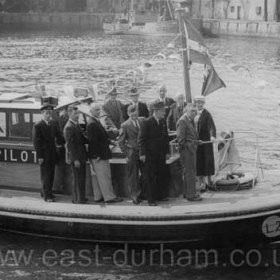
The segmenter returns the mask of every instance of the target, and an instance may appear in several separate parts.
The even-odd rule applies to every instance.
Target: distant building
[[[74,0],[0,0],[0,12],[17,13],[30,13],[34,12],[35,13],[39,12],[43,13],[58,12],[78,12],[85,11],[86,7],[86,0],[78,0],[80,1]]]
[[[192,10],[193,15],[200,16],[204,18],[223,19],[228,19],[260,21],[280,21],[280,0],[196,0],[198,1],[193,1]]]

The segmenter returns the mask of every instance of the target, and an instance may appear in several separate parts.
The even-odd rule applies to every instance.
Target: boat
[[[105,34],[112,35],[137,35],[166,36],[171,35],[178,34],[179,30],[179,25],[178,20],[175,15],[174,10],[177,6],[183,7],[187,7],[189,4],[189,2],[184,0],[169,0],[165,1],[165,5],[162,6],[163,10],[162,10],[160,15],[152,16],[146,16],[142,14],[136,16],[136,14],[132,0],[131,3],[129,12],[126,16],[122,16],[115,18],[109,22],[103,22],[103,29]],[[195,25],[197,29],[201,28],[201,19],[192,19],[193,24]]]
[[[45,203],[40,196],[40,188],[39,169],[35,152],[32,145],[31,132],[34,122],[38,120],[43,100],[27,94],[0,94],[0,230],[20,234],[50,238],[65,239],[92,242],[131,243],[136,244],[183,243],[196,248],[202,248],[251,246],[280,241],[280,192],[277,186],[279,182],[279,171],[271,171],[266,173],[268,180],[261,177],[249,188],[238,191],[215,191],[202,194],[204,200],[200,202],[188,202],[181,197],[171,196],[169,200],[161,202],[156,207],[148,207],[147,201],[135,206],[130,199],[126,189],[127,180],[126,159],[118,156],[113,157],[110,164],[114,168],[120,183],[119,195],[126,199],[122,202],[116,204],[94,203],[91,187],[95,179],[88,164],[87,169],[87,194],[89,198],[89,204],[71,204],[72,196],[66,192],[56,192],[56,203]],[[82,96],[76,95],[70,99],[58,98],[56,110],[60,110],[65,106],[75,103],[83,113],[80,121],[83,127],[86,121],[86,109],[92,98],[87,93]],[[177,163],[179,159],[176,147],[176,141],[172,140],[170,144],[171,158],[166,162],[171,167]],[[189,86],[187,40],[182,50],[184,58],[186,93]],[[171,183],[180,178],[173,174]],[[180,20],[183,12],[179,11]]]

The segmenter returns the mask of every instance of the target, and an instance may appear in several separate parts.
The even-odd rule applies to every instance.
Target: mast
[[[183,67],[184,73],[183,71],[184,81],[185,91],[186,101],[187,103],[191,103],[192,101],[191,88],[190,81],[190,77],[189,72],[190,66],[188,54],[187,45],[187,35],[184,29],[183,15],[188,16],[188,14],[185,9],[181,8],[179,9],[177,9],[179,22],[179,28],[181,36],[182,43],[183,61]],[[185,34],[185,36],[182,35]]]
[[[174,14],[173,16],[171,5],[169,0],[166,0],[166,1],[168,8],[171,20],[174,20]]]

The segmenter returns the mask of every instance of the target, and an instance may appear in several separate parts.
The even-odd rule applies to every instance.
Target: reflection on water
[[[171,37],[163,38],[125,36],[106,36],[100,33],[85,33],[67,34],[44,32],[36,33],[0,33],[0,93],[9,92],[18,92],[22,93],[33,92],[36,81],[57,89],[70,85],[83,86],[119,76],[147,61],[169,43]],[[206,39],[216,70],[228,86],[207,97],[207,106],[215,120],[218,130],[256,131],[259,135],[261,158],[264,169],[280,169],[279,121],[280,59],[280,45],[278,40],[264,38],[224,37],[217,39]],[[83,249],[92,248],[89,244],[63,242],[22,237],[1,233],[0,279],[161,279],[186,279],[256,279],[279,279],[276,265],[251,267],[243,266],[237,271],[231,266],[223,268],[223,263],[218,268],[211,266],[204,270],[202,266],[180,267],[143,266],[139,267],[129,265],[121,268],[106,260],[100,267],[81,267],[75,259],[72,265],[65,267],[57,264],[51,269],[42,264],[42,251],[49,249],[62,250],[73,247],[76,252]],[[178,92],[183,92],[182,64],[178,61],[168,60],[153,66],[146,72],[146,84],[140,85],[141,97],[149,103],[156,95],[156,89],[163,81],[167,85],[169,95],[173,96]],[[9,250],[24,250],[35,250],[31,265],[17,267],[11,258],[9,265],[3,265],[3,255]],[[238,146],[241,154],[250,164],[254,163],[255,156],[254,151],[255,135],[249,134],[247,138],[238,140]],[[196,94],[200,93],[203,68],[194,65],[191,71],[192,93]],[[271,264],[273,249],[263,247],[264,260]],[[103,254],[109,254],[120,247],[106,245],[102,248]],[[229,256],[225,252],[220,256]],[[8,255],[7,260],[13,255]]]
[[[174,245],[138,245],[116,244],[103,244],[74,242],[43,239],[25,236],[19,236],[12,234],[0,233],[1,240],[0,263],[0,279],[21,279],[25,280],[46,279],[80,279],[95,280],[144,279],[151,280],[188,279],[192,280],[203,279],[215,280],[220,279],[279,279],[280,249],[277,244],[271,245],[264,248],[249,248],[207,249],[202,250],[190,247],[186,244]]]

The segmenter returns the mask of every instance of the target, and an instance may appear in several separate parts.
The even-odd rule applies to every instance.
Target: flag
[[[203,41],[203,39],[200,33],[192,24],[186,17],[183,17],[183,23],[185,36],[187,41],[188,55],[189,61],[192,63],[197,63],[201,64],[212,65],[212,63],[208,53],[208,50],[206,46]]]
[[[183,17],[184,30],[186,41],[187,39],[188,57],[190,62],[193,63],[205,64],[208,69],[208,73],[204,81],[202,88],[202,95],[204,96],[208,95],[214,91],[221,88],[226,86],[222,79],[220,78],[215,70],[213,65],[209,56],[208,50],[199,31],[198,31],[186,17]]]
[[[202,88],[202,95],[205,96],[206,96],[215,91],[223,87],[226,87],[225,83],[223,81],[219,76],[215,70],[213,65],[209,67],[207,76],[205,78]]]

